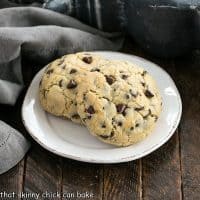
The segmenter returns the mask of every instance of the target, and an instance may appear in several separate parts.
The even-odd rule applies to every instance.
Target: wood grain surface
[[[36,193],[40,194],[39,199],[78,199],[111,200],[199,200],[200,198],[200,52],[196,51],[177,59],[165,60],[153,57],[147,54],[128,38],[122,51],[128,53],[141,56],[154,62],[163,67],[173,78],[180,92],[183,104],[183,113],[181,122],[173,137],[165,144],[160,148],[151,154],[141,159],[130,162],[110,165],[92,164],[75,161],[57,156],[45,150],[33,141],[27,133],[22,125],[20,113],[21,105],[24,96],[23,92],[15,107],[0,105],[0,118],[19,130],[28,137],[32,143],[32,147],[26,156],[17,166],[0,176],[0,192],[15,192]],[[55,198],[48,196],[44,198],[41,195],[46,192],[53,195],[58,194]],[[25,79],[29,80],[30,74],[25,72]],[[86,193],[91,196],[86,199]]]
[[[102,199],[103,191],[103,169],[100,165],[81,162],[64,159],[63,172],[63,194],[71,193],[72,195],[73,193],[76,198],[83,196],[84,198],[84,193],[87,192],[91,197],[91,199],[98,200],[98,199]]]
[[[110,199],[120,200],[133,199],[141,199],[142,192],[141,171],[141,160],[137,160],[137,161],[119,164],[109,165],[105,165],[104,168],[104,182],[103,180],[104,186],[103,199],[109,200]]]
[[[186,59],[176,61],[174,65],[180,66],[176,68],[177,78],[177,84],[181,94],[183,103],[183,113],[181,122],[179,127],[180,133],[179,135],[181,148],[180,149],[181,160],[182,180],[182,190],[183,196],[185,200],[200,199],[200,52],[196,52],[190,56],[190,60],[185,58]]]

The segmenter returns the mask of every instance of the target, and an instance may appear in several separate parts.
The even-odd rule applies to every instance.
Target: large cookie
[[[128,146],[145,138],[152,130],[161,112],[161,98],[155,82],[151,76],[147,72],[131,63],[122,61],[112,61],[100,68],[95,67],[89,71],[89,76],[90,78],[83,82],[79,88],[77,95],[78,113],[84,123],[91,133],[104,142],[119,146]]]
[[[86,74],[90,70],[105,64],[108,61],[97,55],[92,54],[88,53],[79,53],[75,54],[72,54],[64,56],[61,58],[54,61],[47,66],[40,83],[39,90],[39,97],[42,107],[48,112],[54,115],[58,116],[62,116],[70,119],[75,122],[80,123],[81,121],[77,111],[76,95],[78,90],[79,85],[87,79]]]

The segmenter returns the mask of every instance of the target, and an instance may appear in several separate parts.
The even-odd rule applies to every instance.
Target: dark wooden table
[[[25,130],[21,122],[20,109],[24,94],[21,95],[15,107],[5,106],[0,106],[0,118],[12,125],[26,135],[32,143],[32,147],[24,159],[15,167],[6,173],[0,176],[0,191],[13,192],[18,193],[22,191],[27,192],[44,193],[45,191],[63,193],[67,194],[80,192],[88,192],[94,196],[89,199],[122,200],[139,200],[143,199],[162,200],[177,200],[181,199],[190,200],[200,200],[200,52],[196,51],[181,58],[164,60],[153,57],[142,51],[138,46],[128,39],[122,51],[146,58],[156,63],[164,68],[173,78],[180,92],[183,103],[183,113],[181,122],[173,137],[163,146],[153,153],[141,159],[135,161],[119,164],[106,165],[85,163],[59,157],[45,150],[31,139]],[[47,198],[45,199],[62,199],[61,198]],[[83,198],[67,198],[70,199],[85,199]]]

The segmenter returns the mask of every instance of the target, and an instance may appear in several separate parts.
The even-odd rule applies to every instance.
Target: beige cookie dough
[[[48,112],[54,115],[68,118],[77,123],[81,123],[80,117],[77,112],[77,108],[76,95],[80,84],[88,78],[86,73],[92,69],[97,67],[98,68],[103,65],[108,61],[100,56],[93,54],[84,52],[82,53],[70,54],[63,57],[54,61],[47,66],[42,78],[40,82],[39,91],[39,96],[40,102],[43,108]]]
[[[88,79],[81,84],[77,93],[77,111],[82,121],[89,130],[91,134],[95,136],[102,141],[108,143],[118,146],[127,146],[142,140],[152,131],[160,114],[162,105],[161,97],[154,80],[146,71],[141,68],[136,66],[131,63],[123,61],[111,61],[108,63],[98,68],[94,67],[88,73]]]

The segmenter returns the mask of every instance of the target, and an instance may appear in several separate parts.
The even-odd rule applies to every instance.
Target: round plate
[[[38,95],[39,82],[44,71],[44,68],[35,76],[28,90],[23,103],[22,110],[22,117],[25,126],[33,138],[43,147],[52,152],[61,156],[81,161],[97,163],[116,163],[134,160],[142,157],[152,152],[157,149],[167,141],[173,134],[177,127],[181,117],[182,107],[181,99],[178,91],[173,81],[165,71],[155,64],[140,57],[114,52],[100,51],[102,52],[93,52],[102,55],[109,59],[127,60],[141,66],[151,74],[157,82],[163,101],[163,109],[160,117],[157,122],[156,126],[152,133],[144,140],[128,147],[117,147],[107,144],[105,144],[89,134],[88,130],[84,126],[76,124],[70,121],[59,118],[45,112],[40,105]]]

